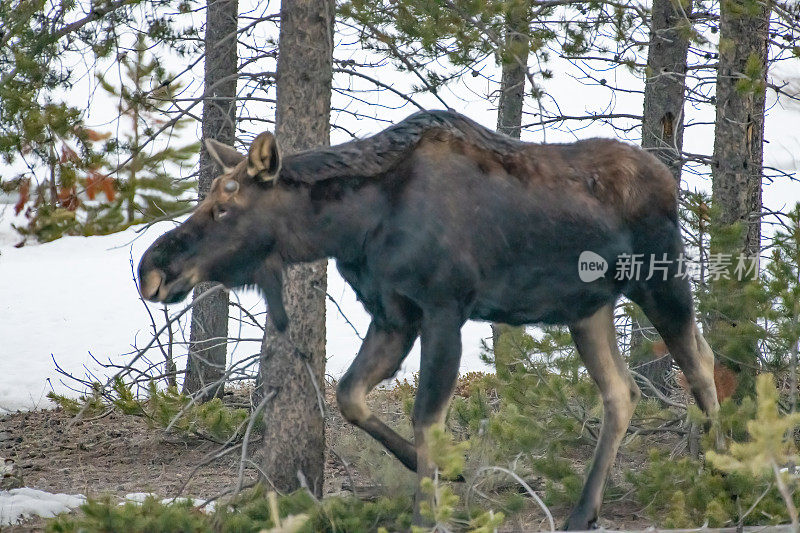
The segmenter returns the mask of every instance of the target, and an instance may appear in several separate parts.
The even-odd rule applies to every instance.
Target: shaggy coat
[[[217,281],[231,287],[256,284],[268,301],[271,318],[280,330],[290,322],[281,302],[283,265],[331,257],[373,319],[354,364],[339,383],[337,398],[343,415],[377,439],[420,477],[433,475],[425,440],[430,426],[443,421],[458,372],[461,349],[460,327],[469,319],[518,324],[567,324],[590,375],[601,391],[606,416],[582,496],[565,525],[572,529],[586,529],[596,521],[606,479],[640,393],[616,347],[612,308],[621,294],[640,305],[681,367],[700,406],[710,414],[718,409],[713,380],[713,355],[695,325],[689,286],[679,271],[682,249],[677,206],[677,185],[665,165],[642,149],[610,139],[592,139],[569,144],[528,144],[497,134],[452,111],[420,112],[372,137],[283,157],[269,132],[256,137],[246,156],[211,140],[207,147],[222,169],[208,196],[185,223],[158,239],[141,259],[139,274],[142,296],[155,301],[181,301],[198,281]],[[365,403],[366,394],[378,383],[394,375],[417,337],[421,338],[422,353],[418,393],[413,415],[415,441],[409,443],[373,415]],[[579,276],[579,257],[589,251],[596,262],[608,265],[605,274],[586,282]],[[641,271],[620,275],[615,270],[620,260],[639,256],[644,262]],[[648,272],[650,257],[665,262],[667,271]]]

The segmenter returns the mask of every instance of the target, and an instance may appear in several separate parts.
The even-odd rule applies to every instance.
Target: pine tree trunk
[[[520,139],[527,70],[527,65],[529,50],[528,36],[529,30],[524,5],[517,5],[516,9],[511,8],[507,14],[506,23],[505,49],[501,53],[502,72],[501,77],[501,88],[498,104],[498,110],[497,131],[515,138]]]
[[[502,66],[500,93],[498,103],[497,131],[517,139],[521,137],[521,129],[529,49],[528,36],[528,21],[526,17],[525,1],[511,7],[506,17],[505,50],[501,51],[500,57]],[[494,322],[491,327],[495,364],[506,365],[510,371],[513,367],[513,340],[518,338],[524,331],[524,327],[515,327]]]
[[[712,167],[712,217],[711,254],[733,254],[731,268],[737,263],[739,254],[757,260],[760,250],[760,229],[763,159],[764,125],[770,3],[757,0],[724,0],[720,6],[720,36],[716,96],[715,140]],[[714,313],[709,318],[709,341],[713,349],[724,354],[727,362],[739,375],[738,396],[752,391],[759,358],[758,342],[753,330],[753,306],[748,304],[747,282],[757,276],[757,268],[742,279],[730,268],[731,280],[711,280],[711,292],[714,296]]]
[[[651,31],[647,62],[642,130],[642,146],[652,153],[668,166],[676,181],[680,183],[681,178],[684,119],[685,77],[687,66],[688,39],[692,6],[691,1],[685,6],[671,0],[654,0],[651,11]],[[638,372],[646,377],[662,392],[667,392],[665,379],[671,368],[672,358],[668,355],[653,359],[654,353],[643,353],[648,350],[645,341],[646,336],[654,337],[658,334],[643,316],[641,320],[633,318],[630,341],[630,353]],[[649,388],[643,387],[643,394],[650,395]]]
[[[677,182],[681,180],[683,132],[684,126],[683,114],[689,30],[692,7],[690,2],[685,8],[671,0],[654,0],[652,6],[651,31],[646,72],[642,140],[642,146],[657,157],[668,166]]]
[[[261,398],[270,398],[264,409],[265,431],[262,448],[263,454],[262,470],[268,485],[282,492],[289,492],[306,485],[317,497],[322,495],[324,476],[324,420],[322,410],[325,361],[325,306],[327,260],[288,268],[285,278],[284,297],[290,321],[285,334],[278,333],[269,321],[263,345],[260,372]],[[329,144],[334,8],[334,0],[282,0],[277,74],[276,138],[284,154]]]
[[[202,129],[203,138],[211,138],[230,145],[234,144],[236,128],[235,120],[236,114],[237,48],[238,0],[208,0],[205,42],[205,92],[203,106]],[[199,302],[192,311],[189,354],[183,392],[189,395],[203,390],[202,400],[221,396],[225,388],[221,380],[226,368],[226,345],[228,333],[228,295],[223,291],[219,291]],[[219,174],[219,169],[203,146],[201,150],[198,189],[198,198],[201,202],[209,192],[212,181]],[[194,290],[194,299],[210,288],[213,283],[200,283]]]
[[[758,0],[727,0],[721,3],[719,59],[716,94],[716,118],[714,152],[712,171],[713,181],[712,200],[718,212],[717,223],[724,225],[743,223],[745,228],[738,250],[753,258],[759,255],[760,246],[761,184],[763,164],[764,116],[765,110],[767,61],[768,57],[769,3]],[[748,90],[739,82],[747,80],[748,61],[760,64],[759,84]]]

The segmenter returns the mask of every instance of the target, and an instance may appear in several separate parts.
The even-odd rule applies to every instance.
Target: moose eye
[[[239,186],[238,182],[234,181],[235,180],[231,180],[227,182],[226,182],[224,186],[224,191],[228,193],[234,193],[238,190]]]
[[[212,209],[212,214],[213,218],[216,222],[220,220],[226,216],[228,212],[227,211],[224,207],[217,205],[215,205]]]

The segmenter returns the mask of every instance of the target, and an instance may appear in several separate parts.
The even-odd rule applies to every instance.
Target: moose
[[[170,303],[182,300],[199,281],[216,281],[228,287],[257,286],[264,295],[274,327],[283,332],[289,321],[282,299],[283,266],[331,257],[373,319],[353,364],[338,383],[337,402],[344,417],[380,442],[421,479],[435,472],[425,440],[431,426],[442,423],[456,382],[462,350],[460,328],[469,319],[515,324],[566,324],[585,367],[601,393],[605,416],[580,499],[566,521],[566,530],[586,530],[597,521],[606,480],[641,393],[617,347],[613,317],[614,304],[622,294],[640,306],[662,337],[682,371],[700,408],[710,416],[719,409],[713,376],[713,354],[696,325],[689,284],[679,270],[683,251],[677,211],[678,185],[666,167],[647,151],[612,139],[591,139],[568,144],[529,144],[495,133],[454,111],[421,111],[371,137],[282,157],[274,135],[266,131],[255,138],[246,155],[211,139],[205,146],[221,169],[208,195],[185,222],[158,238],[140,259],[139,272],[140,294],[149,301]],[[372,388],[395,374],[418,336],[422,339],[419,384],[412,415],[414,443],[400,436],[370,412],[365,399]],[[617,265],[632,257],[656,257],[666,268],[655,275],[645,269],[632,275],[593,272],[591,281],[580,278],[580,256],[587,251],[598,265]]]

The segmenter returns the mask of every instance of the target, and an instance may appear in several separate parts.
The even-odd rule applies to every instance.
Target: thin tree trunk
[[[497,131],[514,138],[520,139],[529,49],[527,10],[527,2],[513,4],[506,16],[505,49],[499,53],[502,68],[500,93],[498,103]],[[505,365],[509,370],[513,368],[513,340],[524,332],[524,327],[515,327],[494,322],[491,327],[495,364]]]
[[[691,1],[684,7],[682,3],[671,0],[653,0],[651,12],[651,30],[646,71],[642,133],[642,146],[652,153],[668,166],[676,181],[680,183],[681,178],[684,119],[685,79],[691,22],[689,18],[692,8]],[[647,336],[656,337],[657,333],[645,317],[632,319],[630,351],[638,372],[646,377],[663,393],[667,392],[666,377],[671,367],[672,359],[670,355],[654,358],[655,353],[645,353]],[[645,387],[642,393],[650,395]]]
[[[746,282],[757,277],[757,261],[760,251],[760,220],[762,205],[762,185],[764,125],[770,3],[759,0],[726,0],[720,4],[720,36],[716,94],[715,140],[712,167],[712,221],[711,254],[734,254],[729,272],[733,280],[711,281],[715,312],[709,319],[709,341],[715,350],[726,354],[726,362],[740,375],[738,394],[750,393],[754,386],[753,377],[758,366],[759,356],[758,343],[752,327],[753,306],[747,303]],[[734,270],[739,253],[755,261],[756,268],[741,280]],[[739,233],[730,229],[739,227]]]
[[[798,362],[798,356],[800,353],[800,338],[793,338],[790,358],[790,395],[791,413],[795,413],[797,409],[797,396],[798,376],[797,372]],[[794,256],[798,261],[798,276],[800,276],[800,239],[800,218],[796,222],[794,245],[795,243],[795,252]],[[795,300],[792,315],[793,335],[798,331],[798,324],[800,324],[800,301]],[[798,283],[800,283],[800,279],[797,279]]]
[[[757,257],[760,251],[761,186],[763,159],[764,123],[770,3],[757,0],[727,0],[721,3],[719,58],[716,92],[716,118],[714,152],[712,170],[713,180],[712,199],[717,212],[717,223],[727,226],[742,222],[744,230],[738,250],[750,257]],[[759,73],[755,79],[748,80],[748,72],[758,68]]]
[[[501,81],[501,87],[498,104],[498,110],[497,131],[517,139],[520,138],[529,50],[528,33],[529,32],[526,7],[524,2],[511,8],[507,14],[506,23],[505,49],[499,53],[502,68]]]
[[[325,305],[327,260],[290,267],[285,275],[284,298],[290,321],[286,332],[280,335],[268,320],[263,346],[260,370],[261,397],[273,396],[264,408],[265,432],[262,447],[263,454],[262,471],[268,485],[282,492],[289,492],[306,485],[316,496],[321,496],[324,478],[324,431],[323,404],[325,357]],[[329,144],[334,8],[334,0],[282,0],[277,73],[276,137],[284,155],[306,149]]]
[[[204,138],[211,138],[230,145],[234,145],[236,129],[235,119],[236,103],[237,42],[236,35],[238,20],[238,0],[208,0],[205,42],[205,86],[207,91],[203,104],[202,133]],[[203,390],[202,400],[222,396],[225,385],[220,381],[226,368],[226,342],[228,334],[228,294],[222,290],[201,301],[192,311],[189,356],[183,389],[184,393],[191,394]],[[220,171],[203,146],[201,150],[198,190],[198,198],[201,202],[208,193],[212,182]],[[213,283],[200,283],[194,290],[193,297],[197,297],[211,287]]]
[[[56,154],[55,145],[55,141],[51,140],[49,147],[50,153],[49,169],[50,171],[48,183],[51,204],[54,209],[58,207],[58,193],[56,179],[56,167],[58,159]]]
[[[685,80],[689,42],[690,19],[693,4],[689,3],[685,7],[671,0],[654,0],[651,12],[651,32],[648,54],[644,100],[642,146],[655,155],[669,167],[676,181],[680,183],[682,164],[682,147],[683,141]]]

